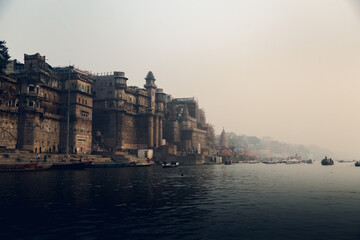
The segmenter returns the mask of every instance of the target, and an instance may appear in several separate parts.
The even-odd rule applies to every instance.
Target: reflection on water
[[[288,165],[242,164],[233,165],[183,166],[171,169],[163,169],[157,166],[141,168],[89,169],[81,171],[56,171],[25,173],[0,173],[0,223],[3,228],[0,232],[0,239],[54,239],[65,238],[90,239],[252,239],[360,239],[360,233],[360,186],[360,169],[349,163],[336,164],[332,166],[324,166],[317,163],[311,165],[305,164]]]

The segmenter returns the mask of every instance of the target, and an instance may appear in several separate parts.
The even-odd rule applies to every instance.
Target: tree
[[[0,73],[4,73],[4,72],[6,68],[8,63],[9,63],[10,55],[8,53],[8,49],[5,44],[6,44],[6,41],[0,41]]]

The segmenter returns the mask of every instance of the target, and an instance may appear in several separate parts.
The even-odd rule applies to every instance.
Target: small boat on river
[[[356,167],[359,167],[360,166],[360,162],[358,160],[355,164]]]
[[[52,166],[52,164],[44,164],[36,162],[37,163],[24,163],[6,164],[0,164],[0,172],[16,172],[35,171],[40,171],[49,170]]]
[[[179,162],[170,162],[172,163],[163,162],[162,167],[165,168],[170,168],[177,167],[179,164]]]
[[[322,165],[334,165],[334,161],[330,158],[327,158],[325,155],[325,157],[321,162]]]

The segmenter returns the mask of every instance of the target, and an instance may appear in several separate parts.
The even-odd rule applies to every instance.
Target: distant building
[[[115,72],[110,75],[95,77],[94,92],[94,107],[93,130],[98,145],[109,150],[123,150],[128,149],[151,148],[159,146],[163,137],[162,130],[164,115],[166,96],[162,91],[162,89],[158,89],[155,83],[155,78],[151,70],[145,78],[146,82],[143,88],[136,87],[127,85],[128,79],[123,72]]]
[[[164,137],[168,143],[176,145],[179,151],[192,152],[200,153],[205,151],[210,154],[215,150],[215,136],[212,127],[206,123],[206,120],[204,111],[199,109],[197,101],[193,98],[175,98],[168,102],[167,103],[167,114],[166,121],[164,121]]]

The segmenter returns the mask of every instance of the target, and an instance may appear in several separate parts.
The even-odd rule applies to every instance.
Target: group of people
[[[54,144],[52,147],[42,147],[40,146],[38,150],[37,146],[34,151],[36,153],[54,153],[56,152],[56,148]]]

